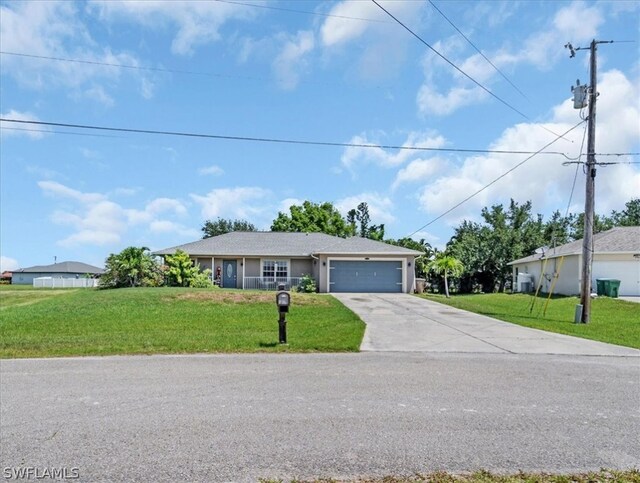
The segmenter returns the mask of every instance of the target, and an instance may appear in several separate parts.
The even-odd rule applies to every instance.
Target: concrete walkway
[[[640,350],[524,327],[465,311],[407,294],[338,294],[332,294],[358,315],[367,325],[361,349],[363,351],[438,352],[469,353],[559,354],[602,356],[625,356],[640,357]]]

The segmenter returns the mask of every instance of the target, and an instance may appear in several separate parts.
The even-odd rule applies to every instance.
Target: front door
[[[227,288],[237,288],[237,260],[223,260],[223,272],[222,287]]]

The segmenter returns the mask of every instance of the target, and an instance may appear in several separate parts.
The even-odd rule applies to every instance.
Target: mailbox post
[[[279,314],[279,344],[287,344],[286,325],[286,313],[288,313],[290,304],[290,293],[283,289],[285,288],[284,284],[280,284],[278,287],[278,291],[276,294],[276,303],[278,308]]]

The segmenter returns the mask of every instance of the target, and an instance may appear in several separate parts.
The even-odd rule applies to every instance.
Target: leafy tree
[[[408,237],[407,237],[396,240],[390,239],[385,240],[385,243],[423,252],[423,254],[415,258],[415,269],[416,277],[421,278],[427,278],[428,272],[427,266],[430,258],[432,258],[434,254],[434,250],[430,244],[423,239],[417,241]]]
[[[449,298],[449,284],[448,277],[451,276],[456,277],[462,274],[464,267],[462,263],[457,259],[443,253],[430,262],[428,266],[430,270],[439,275],[443,275],[445,292],[446,297]]]
[[[594,214],[593,227],[593,233],[596,234],[610,229],[616,226],[613,219],[604,215]],[[584,235],[584,213],[579,213],[574,219],[572,225],[572,230],[571,235],[574,240],[582,239]]]
[[[166,255],[165,260],[167,267],[167,272],[168,284],[172,286],[187,287],[195,287],[202,288],[211,286],[210,276],[211,270],[200,271],[199,265],[194,265],[188,254],[183,251],[178,249],[173,255]]]
[[[625,209],[621,212],[612,211],[611,217],[615,226],[640,226],[640,198],[636,198],[629,201],[625,204]]]
[[[155,259],[150,255],[148,247],[132,247],[124,248],[119,254],[110,254],[105,263],[105,272],[101,277],[100,282],[100,286],[104,288],[137,287],[138,286],[157,286],[162,284],[162,269]]]
[[[201,230],[204,233],[203,238],[208,238],[236,231],[250,231],[252,232],[257,231],[256,227],[251,223],[245,220],[237,219],[236,220],[219,218],[216,221],[206,220]]]
[[[367,202],[361,202],[356,209],[353,209],[348,212],[346,220],[353,234],[365,238],[381,241],[384,239],[384,234],[385,228],[384,224],[376,225],[370,225],[370,217]]]
[[[273,222],[271,226],[271,231],[282,232],[318,232],[341,237],[346,237],[352,235],[352,230],[340,213],[332,203],[326,202],[321,204],[317,204],[309,201],[304,201],[302,205],[294,205],[290,207],[290,214],[279,212],[277,217]]]
[[[542,236],[544,240],[544,245],[551,247],[561,245],[573,241],[572,236],[572,225],[574,221],[574,217],[570,215],[566,217],[562,216],[557,209],[552,215],[549,221],[544,224]]]

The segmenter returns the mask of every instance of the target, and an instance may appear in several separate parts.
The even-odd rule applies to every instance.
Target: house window
[[[289,262],[286,260],[263,260],[262,265],[262,278],[272,280],[283,278],[288,278],[288,268]]]

